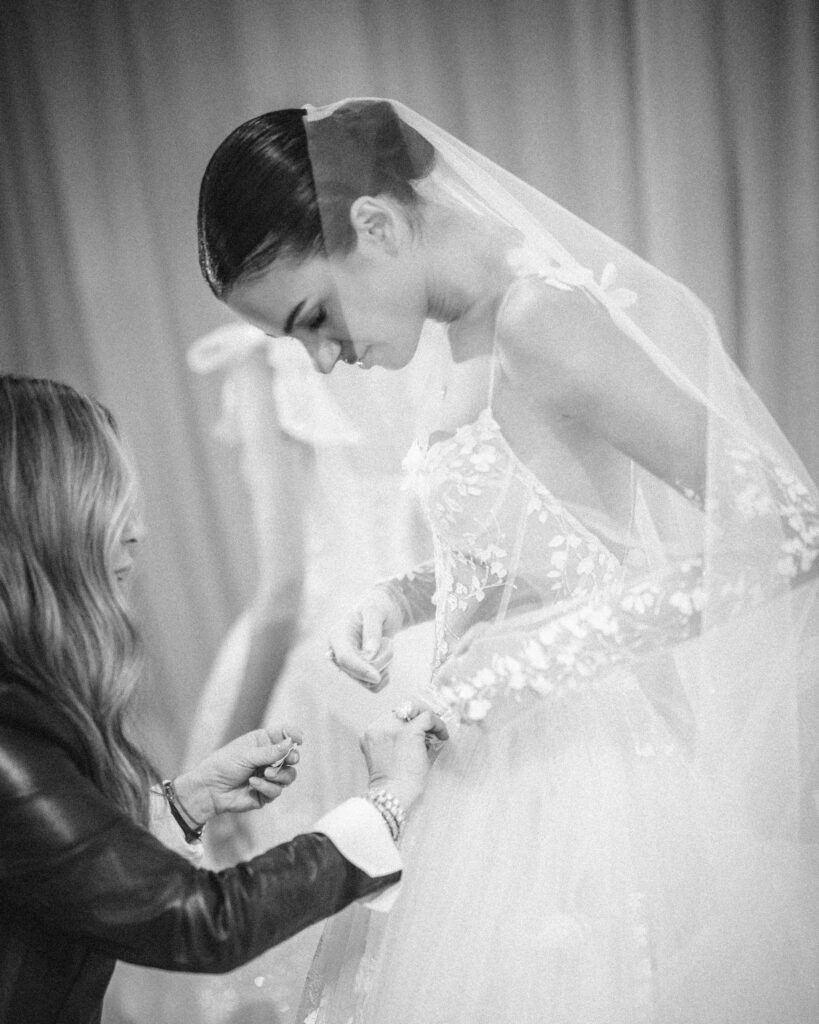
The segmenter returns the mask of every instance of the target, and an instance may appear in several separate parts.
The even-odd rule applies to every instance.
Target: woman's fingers
[[[448,728],[444,722],[438,715],[433,712],[427,710],[421,712],[412,718],[412,723],[417,729],[435,737],[439,740],[444,741],[449,738]]]
[[[296,779],[296,769],[290,765],[273,772],[271,776],[266,773],[262,776],[251,776],[248,780],[248,785],[262,801],[269,802],[281,795],[282,791]]]
[[[385,687],[389,680],[388,665],[392,655],[391,646],[388,639],[401,625],[391,621],[391,613],[395,613],[394,604],[376,587],[365,596],[344,623],[330,636],[328,655],[341,671],[376,693]]]
[[[376,737],[380,735],[399,733],[406,730],[415,734],[422,733],[434,736],[439,740],[444,741],[449,738],[449,731],[444,721],[435,713],[427,709],[422,709],[420,704],[413,704],[401,709],[401,716],[397,715],[395,710],[386,712],[371,723],[365,732],[364,736]]]
[[[302,730],[285,722],[275,727],[266,730],[270,742],[276,744],[280,744],[289,740],[293,740],[300,744],[304,742],[304,736]]]
[[[296,748],[298,741],[294,738],[286,738],[276,743],[269,743],[253,748],[247,755],[249,764],[258,768],[279,767],[286,763],[293,764],[298,761],[298,752]]]
[[[262,778],[254,776],[249,779],[249,786],[253,791],[259,806],[269,803],[278,798],[281,794],[283,790],[282,786],[276,783],[268,781]]]
[[[335,655],[333,659],[338,669],[356,681],[370,688],[378,685],[380,681],[380,675],[374,667],[355,649],[348,645],[332,645]]]
[[[263,774],[263,777],[266,781],[271,782],[283,787],[290,785],[295,780],[297,772],[294,765],[288,764],[279,768],[267,768]]]
[[[369,687],[376,686],[380,681],[380,674],[363,654],[362,649],[364,626],[362,609],[358,609],[345,624],[344,628],[331,636],[327,653],[339,669],[357,681]]]

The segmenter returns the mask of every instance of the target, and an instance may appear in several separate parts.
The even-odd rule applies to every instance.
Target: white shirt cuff
[[[323,816],[313,827],[313,831],[325,834],[347,860],[371,877],[375,878],[401,871],[403,867],[402,861],[385,822],[378,810],[365,798],[355,797],[349,799]],[[400,883],[396,883],[363,902],[371,909],[385,912],[391,909],[400,889]]]

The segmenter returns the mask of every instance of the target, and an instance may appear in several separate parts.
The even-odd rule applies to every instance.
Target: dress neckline
[[[582,522],[542,481],[526,463],[518,455],[506,437],[491,408],[488,404],[483,407],[477,416],[437,441],[430,443],[429,438],[425,441],[418,439],[414,441],[411,450],[416,449],[421,455],[425,464],[442,449],[483,426],[489,428],[518,471],[550,506],[552,511],[564,517],[584,538],[590,544],[604,551],[620,566],[621,560],[611,548],[596,534],[587,527]]]

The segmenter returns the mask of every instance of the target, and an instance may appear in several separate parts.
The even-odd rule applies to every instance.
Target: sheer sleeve
[[[431,620],[435,614],[435,600],[436,582],[435,565],[433,560],[427,560],[407,572],[379,582],[376,586],[386,592],[399,610],[403,629]]]
[[[483,719],[496,697],[526,690],[554,696],[598,683],[607,672],[627,664],[633,666],[721,627],[760,614],[819,574],[819,503],[797,475],[775,454],[736,432],[726,421],[714,417],[710,432],[710,478],[704,494],[680,488],[700,522],[700,549],[677,550],[669,543],[664,548],[665,563],[619,589],[608,589],[591,598],[587,595],[473,628],[438,673],[437,684],[450,709],[466,722]]]

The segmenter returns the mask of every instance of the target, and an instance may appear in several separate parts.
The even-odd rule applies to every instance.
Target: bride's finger
[[[376,655],[382,642],[383,636],[383,611],[375,605],[370,603],[364,603],[361,609],[361,648],[363,656],[370,659]]]
[[[380,674],[375,668],[358,654],[344,652],[336,655],[336,665],[340,671],[368,688],[372,688],[380,683]]]
[[[331,659],[341,671],[367,686],[377,685],[380,680],[380,674],[360,652],[344,637],[334,637],[330,641],[328,653],[332,655]]]

